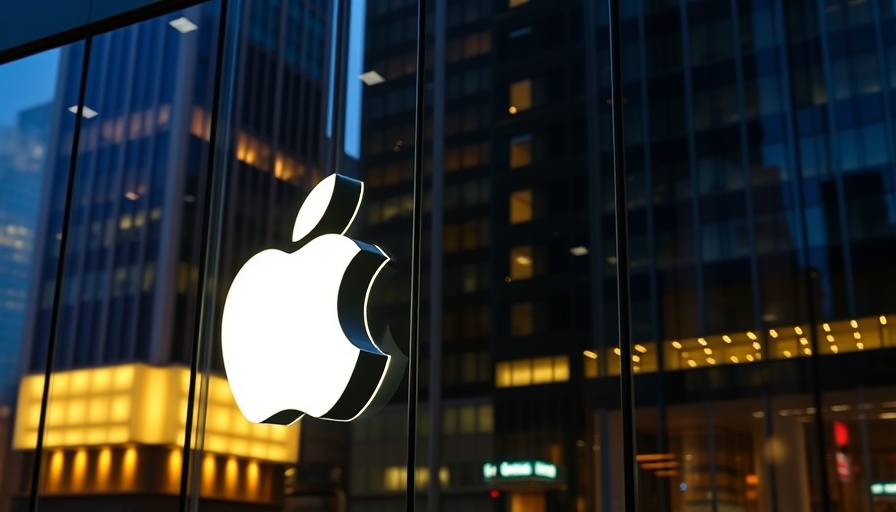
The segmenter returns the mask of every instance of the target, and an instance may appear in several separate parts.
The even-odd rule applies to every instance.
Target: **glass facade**
[[[884,512],[896,509],[896,450],[890,440],[896,408],[896,132],[896,7],[887,0],[644,0],[621,4],[622,155],[613,144],[609,13],[605,0],[467,0],[426,2],[426,41],[420,41],[418,3],[406,0],[212,0],[87,36],[0,68],[0,511],[91,509],[190,510],[586,512],[624,510],[702,512]],[[388,255],[390,269],[364,297],[362,312],[372,341],[391,339],[410,365],[390,402],[346,423],[306,416],[289,426],[250,423],[239,411],[227,379],[221,327],[231,283],[252,257],[269,248],[292,254],[309,242],[292,236],[299,209],[315,185],[334,172],[364,182],[363,198],[344,234]],[[306,284],[278,292],[277,307],[289,312],[292,294],[323,293]],[[617,203],[613,165],[624,157],[627,196]],[[629,275],[630,303],[617,302],[618,271]],[[634,426],[624,428],[622,397],[633,397]],[[619,339],[619,311],[628,312],[631,339]],[[625,502],[623,488],[634,481],[638,503]],[[625,465],[623,445],[634,442],[635,458]],[[617,235],[615,218],[623,213],[629,229]],[[628,258],[617,257],[617,236],[628,245]],[[310,320],[294,311],[297,332]],[[314,385],[294,394],[321,394]]]

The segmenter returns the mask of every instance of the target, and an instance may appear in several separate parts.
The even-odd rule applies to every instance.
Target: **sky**
[[[14,125],[16,121],[16,115],[22,110],[48,102],[53,98],[56,86],[56,79],[58,72],[59,50],[55,49],[4,64],[0,66],[0,125]]]

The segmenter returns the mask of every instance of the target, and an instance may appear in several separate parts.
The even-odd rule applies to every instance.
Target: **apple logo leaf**
[[[328,233],[345,234],[359,211],[363,195],[363,182],[359,181],[337,174],[333,174],[321,181],[310,193],[300,208],[294,226],[292,238],[292,242],[298,242]]]
[[[256,423],[291,424],[306,414],[326,420],[350,421],[386,402],[392,396],[406,369],[407,359],[396,346],[389,330],[375,340],[371,331],[368,311],[374,288],[390,268],[391,258],[380,247],[344,236],[358,212],[364,191],[362,182],[334,173],[312,190],[299,210],[293,232],[293,242],[301,242],[300,248],[292,253],[271,249],[260,252],[246,262],[234,278],[225,300],[221,334],[223,359],[229,383],[238,407],[248,420]]]

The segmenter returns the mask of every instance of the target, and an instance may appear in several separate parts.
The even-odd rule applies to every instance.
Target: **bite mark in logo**
[[[311,192],[299,210],[294,227],[292,241],[303,245],[292,254],[271,248],[256,254],[242,267],[233,281],[225,301],[222,325],[222,350],[226,373],[238,407],[247,419],[256,423],[291,424],[306,414],[326,420],[350,421],[360,416],[374,404],[385,402],[391,397],[406,368],[407,359],[395,345],[388,330],[375,342],[368,316],[368,307],[372,288],[392,260],[380,247],[344,236],[359,211],[364,189],[362,182],[335,174],[321,181]]]

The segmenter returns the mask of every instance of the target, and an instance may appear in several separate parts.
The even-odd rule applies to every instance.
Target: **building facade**
[[[36,227],[35,271],[26,321],[5,473],[21,472],[16,485],[3,484],[12,508],[114,506],[292,510],[597,511],[887,511],[896,508],[891,423],[896,416],[893,286],[896,282],[896,155],[894,89],[896,9],[885,1],[625,1],[620,13],[625,152],[613,154],[608,11],[604,2],[581,0],[440,1],[429,4],[422,106],[417,100],[419,7],[405,0],[207,3],[93,36],[63,49],[49,124],[47,177]],[[365,198],[350,235],[390,250],[397,272],[369,312],[389,324],[400,348],[412,357],[411,372],[389,406],[347,425],[305,418],[290,430],[244,423],[226,386],[217,326],[229,283],[247,258],[267,247],[291,250],[288,236],[298,207],[312,186],[335,171],[364,180]],[[630,312],[632,360],[621,362],[617,319],[621,307]],[[629,259],[617,260],[615,217],[626,213]],[[614,164],[625,157],[627,200],[618,205],[613,182]],[[617,304],[617,269],[630,270],[631,302]],[[633,431],[623,428],[620,394],[634,397]],[[621,446],[630,439],[637,445],[633,473],[626,472]],[[638,507],[623,501],[624,483],[637,481]],[[634,373],[632,389],[621,389],[623,364]],[[38,486],[28,471],[39,461]],[[416,209],[415,179],[423,183]],[[56,276],[61,249],[64,275]]]

